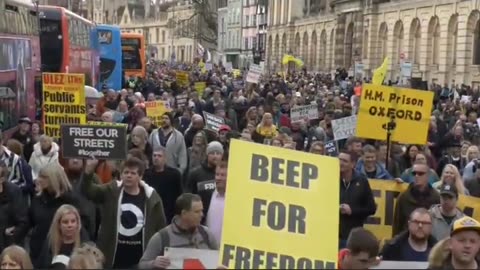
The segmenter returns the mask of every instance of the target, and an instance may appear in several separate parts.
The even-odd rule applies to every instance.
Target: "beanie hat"
[[[223,146],[220,142],[216,141],[213,141],[209,143],[207,147],[207,155],[213,153],[213,152],[217,152],[221,154],[225,153],[224,152]]]

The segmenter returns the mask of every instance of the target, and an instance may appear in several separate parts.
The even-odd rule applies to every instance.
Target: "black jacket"
[[[28,224],[27,210],[28,208],[23,196],[20,188],[14,184],[5,181],[0,185],[3,185],[3,192],[0,193],[0,250],[2,250],[6,247],[12,244],[23,245],[24,235],[21,230]],[[13,235],[6,235],[5,230],[10,227],[15,227]]]
[[[204,162],[199,166],[193,169],[189,174],[186,185],[186,192],[190,192],[196,194],[198,193],[198,189],[197,187],[198,183],[209,180],[211,180],[215,179],[215,167],[208,167],[207,162]]]
[[[382,260],[389,261],[405,261],[402,255],[401,251],[405,245],[408,245],[409,232],[406,230],[401,233],[388,242],[384,244],[383,248],[381,252]],[[428,248],[430,249],[438,242],[433,236],[429,236],[428,241]]]
[[[351,215],[340,214],[340,222],[339,237],[344,240],[347,239],[350,232],[353,228],[359,227],[363,227],[365,220],[370,216],[375,214],[376,210],[376,206],[371,188],[369,184],[368,179],[364,176],[353,171],[352,179],[349,185],[345,185],[341,179],[340,182],[340,204],[348,204],[352,211]]]
[[[57,209],[64,204],[69,204],[76,207],[80,214],[83,226],[82,229],[86,229],[88,231],[89,228],[85,228],[90,222],[88,216],[83,209],[77,196],[70,192],[56,198],[51,195],[44,193],[33,198],[29,213],[29,225],[25,231],[29,231],[27,230],[32,227],[32,231],[30,241],[30,254],[32,261],[37,261],[38,257],[41,253],[41,250],[47,237],[50,226]]]
[[[203,186],[198,189],[198,194],[201,198],[203,206],[203,213],[202,224],[205,225],[212,197],[213,194],[215,190],[215,184],[214,180],[208,180],[210,181],[206,181],[199,183],[201,184],[198,185]]]

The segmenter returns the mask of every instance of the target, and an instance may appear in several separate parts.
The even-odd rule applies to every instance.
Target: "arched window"
[[[310,65],[312,70],[316,70],[317,68],[317,36],[316,31],[313,31],[312,34],[311,39],[311,43],[310,58]]]
[[[388,28],[386,23],[384,21],[380,26],[379,33],[378,38],[379,36],[378,42],[379,40],[379,48],[378,46],[379,51],[378,52],[379,60],[378,64],[380,65],[387,56],[388,40]]]
[[[420,22],[417,18],[412,21],[412,22],[410,30],[410,34],[411,54],[413,56],[413,60],[415,64],[419,64],[420,62],[420,56],[421,36],[421,27]]]
[[[320,65],[321,69],[322,69],[326,68],[327,60],[327,35],[325,30],[323,30],[321,34],[320,41],[321,50],[320,57]]]
[[[348,69],[352,66],[353,62],[353,48],[354,28],[354,24],[350,23],[347,28],[345,36],[344,55],[345,55],[344,66],[347,70]]]

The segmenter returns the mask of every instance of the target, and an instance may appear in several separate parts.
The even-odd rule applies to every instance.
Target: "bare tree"
[[[216,47],[217,41],[217,12],[210,4],[210,0],[193,0],[193,6],[194,12],[189,18],[183,19],[177,21],[175,26],[176,28],[175,32],[181,37],[191,38],[196,40],[206,47]]]

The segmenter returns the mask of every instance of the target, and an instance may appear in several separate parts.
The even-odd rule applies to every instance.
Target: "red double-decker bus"
[[[86,85],[95,86],[98,80],[99,68],[98,51],[93,36],[95,24],[84,18],[62,7],[50,6],[39,6],[41,32],[40,37],[42,61],[42,72],[76,73],[85,74],[85,79]]]
[[[19,118],[24,115],[29,117],[35,119],[41,88],[40,53],[40,44],[38,36],[38,19],[36,9],[31,1],[19,0],[0,0],[0,114],[0,128],[8,133],[16,126]]]

